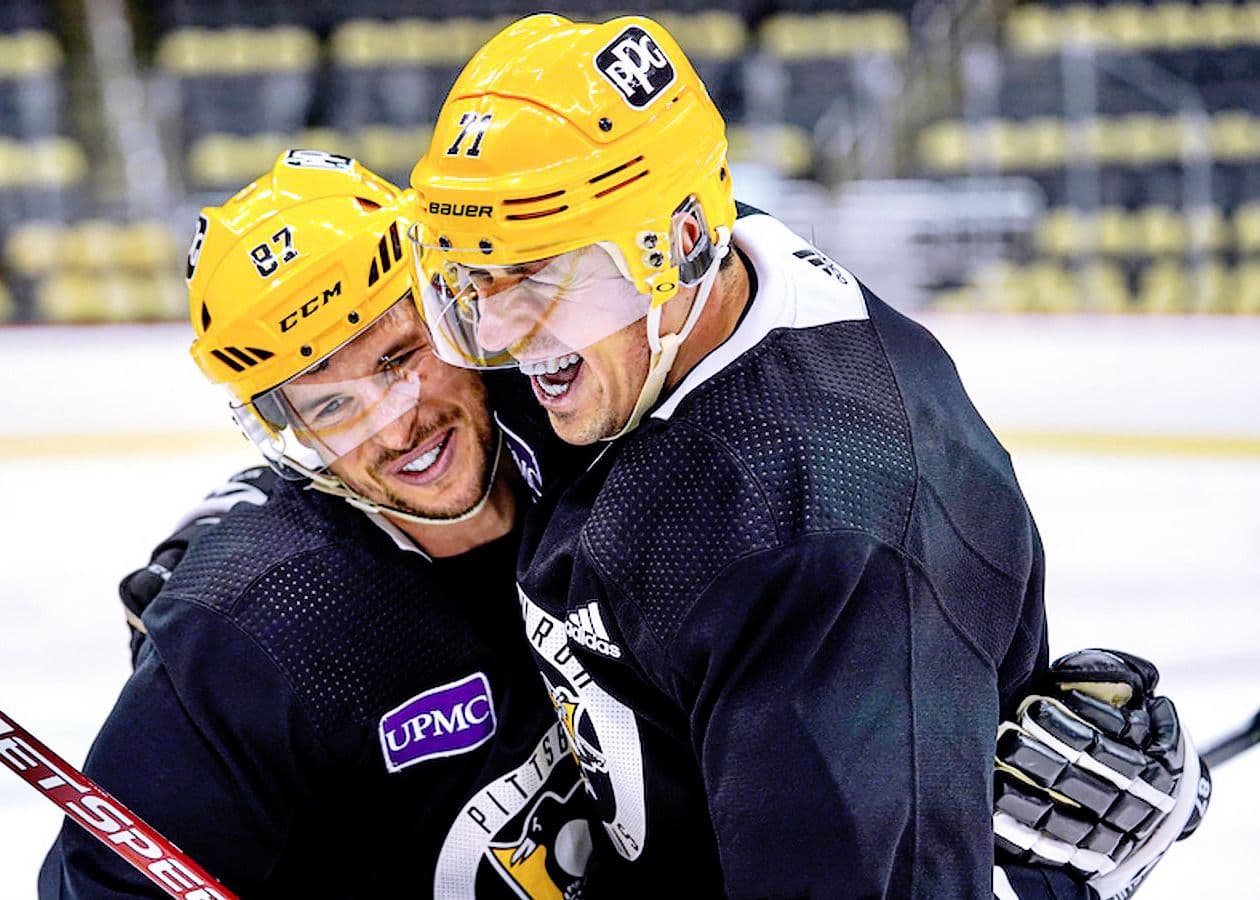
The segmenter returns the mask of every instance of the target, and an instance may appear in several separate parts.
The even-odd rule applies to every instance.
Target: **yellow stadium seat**
[[[27,182],[40,187],[63,189],[79,184],[86,177],[88,169],[87,157],[80,145],[72,139],[61,137],[53,137],[27,143],[21,146],[23,152],[22,177]]]
[[[0,322],[7,322],[12,320],[16,316],[17,310],[17,306],[7,286],[1,278],[0,281]]]
[[[862,30],[865,46],[856,48],[857,53],[878,53],[897,56],[905,54],[909,50],[910,37],[904,16],[891,12],[873,12],[865,14]]]
[[[732,162],[761,165],[791,177],[803,175],[811,170],[813,163],[813,149],[812,140],[806,130],[798,126],[781,124],[762,126],[732,126],[728,131],[729,152]]]
[[[1123,257],[1141,255],[1144,250],[1144,239],[1138,222],[1125,209],[1117,207],[1110,207],[1100,210],[1096,218],[1097,249],[1105,255]]]
[[[144,220],[122,226],[117,233],[116,264],[142,273],[174,269],[181,257],[182,251],[177,240],[164,223],[152,220]]]
[[[1234,293],[1232,311],[1239,314],[1250,315],[1260,315],[1260,260],[1249,260],[1238,265],[1235,270]]]
[[[1253,162],[1260,158],[1260,122],[1247,112],[1227,112],[1218,114],[1212,118],[1209,139],[1212,154],[1215,159],[1230,162]]]
[[[38,278],[58,268],[59,253],[62,248],[73,245],[67,242],[66,228],[56,222],[32,221],[23,223],[12,230],[5,243],[5,256],[8,267],[18,276],[29,279]]]
[[[1060,13],[1062,20],[1060,35],[1061,44],[1072,44],[1090,46],[1096,46],[1107,41],[1107,33],[1098,20],[1096,8],[1091,5],[1078,3],[1065,6]]]
[[[1116,264],[1104,261],[1093,261],[1082,267],[1077,273],[1077,290],[1080,301],[1080,308],[1087,312],[1122,313],[1130,309],[1130,298],[1127,283],[1123,272]]]
[[[1132,114],[1124,118],[1128,146],[1127,161],[1138,167],[1165,163],[1179,160],[1181,152],[1181,131],[1168,118],[1149,114]]]
[[[375,20],[357,19],[348,19],[340,24],[331,35],[330,46],[333,61],[338,66],[355,68],[376,65],[384,48],[406,43],[401,40],[396,44],[389,42],[382,42],[382,25]],[[400,38],[407,32],[400,29]]]
[[[688,56],[700,60],[730,60],[742,53],[747,42],[747,32],[742,18],[735,13],[712,10],[690,15],[666,12],[653,15],[677,40]]]
[[[1228,248],[1231,243],[1232,235],[1221,209],[1215,206],[1208,206],[1190,210],[1186,213],[1187,239],[1189,252],[1219,252]]]
[[[1095,13],[1095,27],[1099,35],[1099,42],[1113,48],[1133,52],[1151,49],[1158,45],[1160,37],[1149,14],[1149,7],[1139,4],[1125,2],[1121,3],[1110,3],[1100,6]]]
[[[1233,221],[1234,231],[1234,245],[1240,255],[1260,254],[1260,202],[1253,202],[1240,206],[1235,212]]]
[[[1077,210],[1065,207],[1048,211],[1038,223],[1034,236],[1036,246],[1040,253],[1051,256],[1070,257],[1089,252],[1094,242],[1094,234],[1093,223]]]
[[[1005,28],[1006,43],[1016,52],[1031,55],[1046,54],[1056,51],[1061,42],[1061,22],[1056,11],[1048,7],[1034,4],[1014,7],[1008,16]]]
[[[1187,310],[1196,313],[1221,313],[1231,311],[1234,304],[1234,273],[1216,259],[1206,259],[1186,271],[1188,291]]]
[[[0,34],[0,78],[24,78],[42,75],[55,71],[65,59],[60,44],[51,32],[39,30],[21,30],[8,34]]]
[[[409,172],[416,162],[426,151],[432,136],[432,127],[427,124],[408,128],[401,128],[389,126],[374,126],[363,129],[356,135],[360,158],[369,168],[382,173]]]
[[[35,293],[36,313],[43,319],[56,322],[100,321],[107,318],[105,311],[106,307],[102,293],[97,290],[97,278],[76,272],[62,272],[41,280],[37,285]]]
[[[1063,120],[1049,117],[1036,117],[1026,121],[1024,127],[1028,140],[1030,156],[1029,165],[1034,170],[1058,169],[1064,166],[1067,154],[1065,130]]]
[[[17,142],[0,136],[0,190],[10,189],[22,184],[25,172],[24,167],[24,156],[21,145]]]
[[[966,171],[969,165],[970,157],[968,135],[962,123],[951,120],[937,122],[923,129],[919,134],[917,141],[917,151],[920,162],[926,169],[943,174],[948,174]]]
[[[103,219],[86,219],[78,222],[67,233],[68,246],[75,247],[74,264],[83,269],[100,271],[114,268],[120,255],[121,239],[121,230],[115,222]]]
[[[1042,260],[1027,267],[1025,275],[1028,291],[1028,298],[1022,311],[1041,313],[1060,313],[1076,311],[1079,307],[1076,281],[1062,265]]]
[[[1188,244],[1188,231],[1185,220],[1178,211],[1170,207],[1160,206],[1147,206],[1135,214],[1147,255],[1153,256],[1178,255],[1184,253]]]
[[[1195,46],[1200,42],[1198,19],[1193,7],[1185,3],[1172,2],[1155,4],[1150,12],[1154,29],[1159,36],[1160,46],[1171,49],[1176,49]]]
[[[1241,8],[1231,3],[1210,2],[1197,6],[1198,24],[1197,32],[1205,45],[1220,48],[1229,48],[1245,41],[1245,23]]]
[[[1152,263],[1145,268],[1139,278],[1136,309],[1150,313],[1172,313],[1185,311],[1188,287],[1183,269],[1179,261],[1165,258]]]

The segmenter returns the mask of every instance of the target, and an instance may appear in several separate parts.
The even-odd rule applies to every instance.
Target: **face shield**
[[[318,471],[332,465],[386,429],[408,427],[423,399],[440,394],[452,371],[435,357],[422,321],[409,292],[353,338],[289,380],[255,397],[249,404],[232,406],[237,422],[267,458],[283,472],[287,463],[297,463],[298,472]]]
[[[616,247],[599,242],[552,257],[517,264],[474,266],[445,260],[442,247],[427,245],[413,239],[413,247],[425,318],[432,334],[435,352],[447,363],[472,368],[494,368],[561,360],[646,317],[651,306],[651,295],[640,292],[623,269]]]

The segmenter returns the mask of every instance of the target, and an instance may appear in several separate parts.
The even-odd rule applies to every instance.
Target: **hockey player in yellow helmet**
[[[768,214],[734,204],[723,120],[678,44],[656,21],[633,16],[596,25],[540,14],[517,21],[476,52],[445,100],[429,150],[412,172],[417,224],[410,229],[419,290],[437,354],[454,365],[520,367],[557,435],[573,445],[616,440],[529,512],[517,576],[526,636],[577,754],[601,823],[588,895],[785,896],[980,897],[1001,886],[1001,895],[1072,897],[1126,895],[1173,838],[1194,828],[1198,762],[1175,728],[1142,726],[1169,714],[1153,695],[1153,666],[1097,650],[1048,666],[1040,541],[1007,455],[970,403],[948,356],[927,333],[882,302],[854,276]],[[1053,791],[1029,797],[1028,784],[1076,786],[1106,765],[1074,750],[1066,769],[1038,765],[1040,746],[1111,748],[1116,739],[1150,782],[1119,775],[1083,804]],[[1101,707],[1064,688],[1020,704],[1031,685],[1073,684],[1075,676],[1129,687]],[[1091,883],[1059,869],[1030,871],[1022,863],[1068,859]],[[499,421],[522,434],[527,411],[499,408]],[[995,871],[993,824],[1009,852]],[[994,755],[1004,778],[994,792]]]
[[[453,364],[486,367],[517,365],[534,380],[535,392],[561,437],[579,444],[628,431],[657,399],[671,372],[688,364],[685,341],[699,320],[729,246],[735,216],[724,124],[696,73],[669,34],[649,19],[627,18],[596,26],[541,14],[521,20],[485,45],[457,80],[439,116],[432,145],[411,176],[424,226],[411,230],[426,313],[440,357]],[[523,54],[546,65],[517,65]]]
[[[282,475],[310,479],[316,488],[339,495],[368,511],[383,512],[407,526],[421,528],[469,519],[481,511],[490,498],[499,454],[479,378],[436,360],[414,300],[404,247],[403,193],[347,157],[308,149],[283,153],[268,176],[247,186],[222,206],[204,209],[188,260],[190,312],[196,335],[191,354],[209,379],[228,388],[236,422]]]

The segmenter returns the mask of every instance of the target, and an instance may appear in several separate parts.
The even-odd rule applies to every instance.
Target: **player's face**
[[[416,399],[404,404],[401,414],[387,416],[391,420],[329,465],[330,471],[371,501],[428,518],[456,518],[471,509],[483,497],[492,468],[495,445],[485,389],[475,371],[448,366],[434,357],[424,327],[407,302],[398,306],[353,342],[329,358],[327,365],[294,381],[291,393],[319,391],[318,384],[373,384],[362,376],[379,368],[381,360],[390,360],[417,384]],[[380,398],[353,397],[348,400],[366,407],[383,404]]]

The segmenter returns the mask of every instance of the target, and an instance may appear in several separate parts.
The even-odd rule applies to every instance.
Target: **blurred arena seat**
[[[0,135],[21,138],[42,137],[61,131],[65,92],[61,74],[63,55],[61,47],[53,33],[40,30],[22,30],[9,33],[0,33]]]

